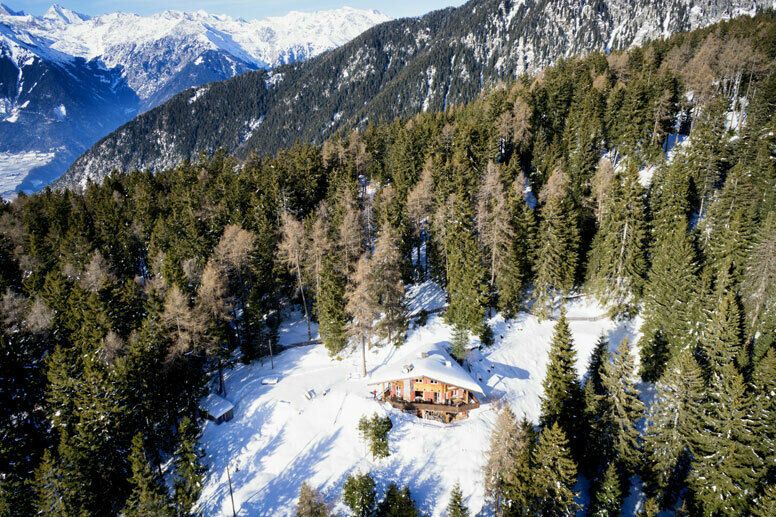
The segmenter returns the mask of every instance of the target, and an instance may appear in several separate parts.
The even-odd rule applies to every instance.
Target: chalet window
[[[438,384],[438,381],[434,380],[435,379],[430,379],[429,382],[431,384]]]

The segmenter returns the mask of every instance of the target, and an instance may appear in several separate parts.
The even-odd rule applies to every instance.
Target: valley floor
[[[206,423],[202,439],[209,471],[200,503],[205,515],[231,515],[227,461],[238,515],[292,516],[300,485],[306,481],[319,489],[336,510],[345,510],[339,499],[346,476],[358,472],[371,471],[381,493],[390,481],[408,485],[421,512],[435,516],[443,515],[453,485],[459,481],[473,516],[481,512],[484,503],[482,470],[499,404],[508,404],[518,416],[538,422],[542,387],[554,321],[539,322],[534,316],[524,313],[506,322],[499,314],[489,320],[496,342],[475,356],[472,373],[485,390],[486,400],[468,419],[447,425],[417,418],[374,401],[366,380],[359,376],[360,355],[354,351],[338,359],[330,358],[323,345],[290,348],[276,356],[273,370],[268,362],[240,365],[226,375],[227,398],[236,404],[234,420],[220,425]],[[578,355],[577,366],[580,376],[584,375],[589,357],[599,336],[608,336],[612,351],[624,337],[635,339],[640,320],[617,322],[601,316],[605,310],[589,299],[579,298],[568,303],[568,313]],[[403,347],[376,347],[367,353],[368,373],[428,343],[449,342],[452,330],[439,315],[431,315],[424,326],[411,329]],[[374,413],[389,414],[394,424],[389,436],[391,456],[374,462],[357,430],[358,419]],[[410,289],[410,310],[436,309],[444,299],[442,291],[432,283]],[[307,340],[306,325],[299,319],[286,322],[281,329],[281,343]],[[277,385],[262,385],[262,379],[277,376]],[[316,396],[309,401],[304,394],[313,389]]]

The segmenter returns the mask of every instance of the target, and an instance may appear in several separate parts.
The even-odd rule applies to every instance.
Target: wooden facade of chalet
[[[414,412],[418,417],[441,421],[446,423],[467,417],[470,410],[477,408],[480,404],[474,393],[466,389],[425,376],[393,380],[380,385],[380,396],[382,400],[401,410]]]

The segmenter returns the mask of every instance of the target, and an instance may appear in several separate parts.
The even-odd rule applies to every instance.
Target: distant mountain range
[[[227,79],[246,72],[302,61],[343,44],[370,27],[390,19],[381,12],[348,8],[307,13],[292,12],[284,16],[249,21],[199,12],[190,13],[167,11],[149,16],[126,13],[114,13],[92,17],[55,5],[42,16],[32,16],[0,4],[0,197],[17,188],[34,190],[59,176],[73,160],[101,137],[138,114],[163,102],[182,90],[205,83]]]
[[[562,57],[598,50],[621,49],[678,32],[692,30],[725,19],[774,7],[774,0],[472,0],[461,7],[428,13],[424,17],[395,20],[372,28],[345,45],[308,61],[281,66],[269,71],[257,71],[219,83],[181,93],[118,129],[78,159],[57,185],[67,187],[83,186],[88,179],[99,181],[112,171],[159,170],[221,147],[243,158],[253,151],[260,153],[271,152],[297,141],[320,142],[338,129],[362,126],[369,121],[411,115],[424,110],[441,110],[453,104],[469,101],[490,84],[542,68]]]

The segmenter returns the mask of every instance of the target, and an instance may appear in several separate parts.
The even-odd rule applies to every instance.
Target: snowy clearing
[[[461,482],[465,498],[474,516],[483,506],[482,468],[499,402],[509,404],[517,415],[538,422],[541,395],[554,321],[538,322],[534,316],[522,313],[508,322],[498,315],[489,320],[495,334],[495,344],[473,358],[472,373],[487,394],[483,405],[465,420],[446,425],[417,418],[374,401],[366,380],[358,375],[359,354],[350,352],[340,360],[330,358],[323,346],[306,346],[286,350],[275,357],[275,369],[270,369],[269,362],[241,365],[226,374],[226,398],[235,404],[234,420],[223,424],[205,423],[202,440],[209,469],[200,503],[205,515],[231,515],[227,473],[227,460],[233,485],[235,506],[239,515],[292,515],[299,488],[305,480],[320,489],[336,510],[345,510],[339,499],[345,478],[352,473],[370,471],[378,484],[380,494],[391,480],[408,484],[421,512],[440,517],[445,510],[453,483]],[[590,299],[580,298],[568,303],[570,322],[578,354],[577,367],[581,377],[598,336],[607,335],[612,349],[626,336],[635,340],[640,320],[614,322],[607,318],[592,321],[576,320],[606,311]],[[426,326],[411,329],[404,346],[372,348],[367,357],[368,373],[428,344],[448,343],[452,332],[439,315],[431,315]],[[374,462],[356,428],[361,415],[389,414],[395,427],[389,432],[390,457]],[[437,306],[441,289],[431,283],[409,289],[415,305]],[[281,327],[281,342],[288,343],[307,339],[306,323],[297,315]],[[277,377],[277,384],[262,384],[263,378]],[[304,395],[311,390],[315,393],[310,400]]]

